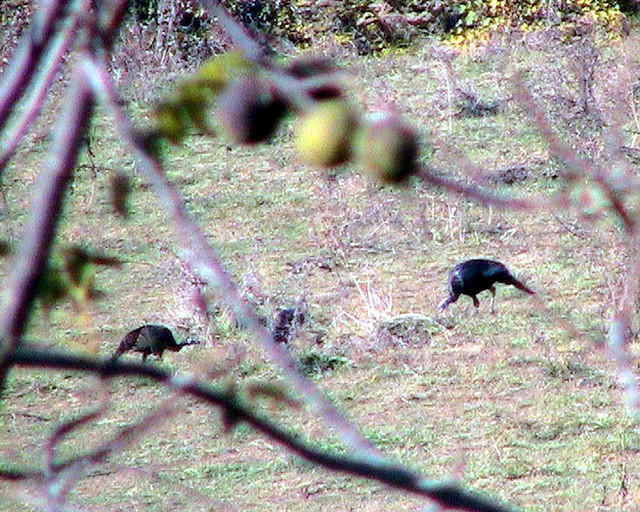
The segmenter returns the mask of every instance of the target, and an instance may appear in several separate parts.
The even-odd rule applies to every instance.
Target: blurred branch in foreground
[[[479,495],[465,490],[454,483],[429,480],[400,466],[372,461],[367,457],[352,457],[330,454],[298,440],[298,436],[285,431],[276,424],[257,415],[227,391],[222,392],[209,384],[186,376],[174,375],[162,369],[142,364],[106,361],[23,345],[7,358],[10,365],[89,372],[106,379],[122,376],[133,376],[150,378],[180,393],[192,396],[223,409],[227,418],[232,418],[232,425],[242,421],[304,459],[330,469],[378,481],[387,485],[426,497],[444,507],[479,512],[506,512],[514,509],[506,507]],[[75,459],[65,462],[52,464],[52,470],[59,471],[76,463]],[[102,449],[83,457],[91,459],[102,456]],[[161,409],[155,414],[162,415]]]

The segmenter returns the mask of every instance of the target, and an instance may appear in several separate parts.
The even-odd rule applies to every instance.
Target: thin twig
[[[97,409],[88,413],[84,414],[79,417],[64,423],[55,429],[45,446],[45,460],[46,490],[47,499],[49,508],[53,508],[57,510],[65,501],[72,484],[79,478],[84,471],[69,471],[63,476],[55,468],[55,451],[56,447],[68,433],[92,421],[102,415],[106,409],[107,402],[108,398],[105,396]]]
[[[34,299],[37,285],[50,250],[63,200],[63,196],[82,147],[82,140],[93,111],[93,93],[80,72],[75,74],[66,98],[67,104],[55,127],[53,141],[45,169],[37,178],[34,190],[30,217],[26,225],[23,238],[14,258],[15,265],[3,284],[4,300],[0,305],[0,390],[3,386],[8,368],[4,359],[6,354],[15,348],[25,327],[29,309]],[[31,80],[36,67],[57,28],[57,23],[63,15],[65,7],[74,10],[78,16],[90,9],[85,0],[53,0],[44,5],[34,16],[29,36],[23,40],[21,51],[15,56],[6,81],[0,91],[0,132],[7,116],[22,93],[26,84]],[[103,18],[104,24],[99,27],[86,25],[89,39],[100,38],[102,56],[108,51],[126,11],[127,0],[117,0],[110,5],[111,10]],[[92,31],[97,28],[101,30],[97,34]],[[87,49],[96,49],[87,43]]]
[[[171,398],[140,420],[118,432],[112,439],[105,441],[94,450],[82,455],[73,457],[65,462],[57,463],[52,460],[48,461],[47,472],[47,494],[49,503],[60,506],[66,501],[68,494],[73,486],[92,466],[105,461],[108,456],[124,448],[160,422],[165,420],[177,412],[179,408],[175,403],[175,398]],[[98,410],[62,426],[62,430],[67,432],[91,420],[99,415],[102,411]]]
[[[426,183],[454,193],[463,197],[480,203],[487,206],[494,206],[503,209],[530,211],[546,207],[555,201],[534,200],[519,198],[512,198],[504,197],[488,193],[474,186],[464,184],[455,180],[443,177],[437,175],[435,169],[425,165],[416,172],[417,177]],[[556,204],[563,199],[559,198],[555,200]]]
[[[28,481],[39,480],[43,479],[43,474],[39,471],[33,471],[14,468],[2,467],[4,468],[0,468],[0,480],[11,481]]]
[[[549,145],[552,152],[569,166],[570,170],[563,173],[564,177],[573,181],[586,178],[590,178],[597,182],[608,198],[614,212],[619,216],[628,232],[633,233],[636,227],[636,220],[623,203],[618,192],[610,184],[605,173],[598,169],[596,165],[578,155],[574,149],[559,140],[547,118],[520,76],[514,77],[515,97],[528,109],[544,139]]]
[[[101,416],[107,409],[109,398],[104,389],[101,389],[102,393],[101,401],[97,408],[69,421],[63,423],[56,428],[46,444],[44,452],[45,454],[45,466],[49,475],[53,475],[54,469],[55,451],[56,447],[63,439],[66,436],[74,430],[83,426]]]
[[[240,23],[236,21],[223,5],[217,0],[195,0],[202,6],[209,11],[216,17],[219,24],[223,26],[231,38],[235,46],[240,50],[247,59],[257,63],[262,63],[265,57],[265,53],[260,46],[248,32],[247,28]]]
[[[610,356],[616,365],[619,383],[624,388],[626,406],[636,419],[640,419],[640,390],[633,357],[629,353],[628,349],[629,343],[629,320],[623,313],[612,320],[609,329],[607,348]]]
[[[578,156],[574,149],[561,142],[555,133],[549,121],[525,84],[521,76],[517,75],[513,77],[514,85],[514,96],[526,109],[532,117],[544,140],[548,143],[553,154],[554,154],[568,164],[570,170],[563,172],[563,176],[567,179],[572,180],[591,175],[593,167],[591,163],[584,159]]]
[[[625,270],[625,279],[628,284],[625,288],[625,292],[615,317],[610,321],[607,348],[609,355],[616,364],[618,379],[625,391],[626,397],[626,405],[636,419],[640,419],[640,387],[636,365],[630,351],[630,342],[629,335],[633,317],[636,311],[637,298],[640,291],[640,254],[637,250],[638,243],[640,243],[640,233],[635,233],[628,240],[628,250],[632,257],[630,262]]]

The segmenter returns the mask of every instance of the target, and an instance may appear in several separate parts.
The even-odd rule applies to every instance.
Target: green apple
[[[412,126],[398,114],[390,112],[378,112],[368,116],[360,129],[356,139],[355,150],[357,159],[372,176],[384,182],[401,182],[416,170],[416,161],[418,154],[418,137]]]
[[[296,147],[302,159],[311,164],[329,167],[339,165],[349,159],[351,152],[351,143],[357,124],[357,115],[349,103],[343,100],[328,100],[319,102],[301,118],[296,130]]]

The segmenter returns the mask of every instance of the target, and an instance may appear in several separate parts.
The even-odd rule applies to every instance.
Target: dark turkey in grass
[[[146,358],[152,354],[161,359],[164,351],[167,350],[175,352],[179,351],[184,347],[190,345],[197,344],[198,340],[189,339],[181,343],[177,343],[170,329],[161,325],[154,325],[148,324],[137,328],[131,331],[124,336],[112,357],[113,360],[117,359],[122,353],[130,351],[138,352],[142,354],[142,362],[145,362]]]
[[[460,295],[466,295],[472,298],[475,307],[479,308],[478,294],[486,289],[492,293],[491,312],[495,314],[495,283],[502,283],[511,285],[529,294],[536,293],[514,277],[504,264],[497,261],[482,259],[471,259],[456,265],[449,274],[449,295],[438,306],[439,311],[443,312],[450,304],[456,302]]]
[[[305,313],[303,308],[299,307],[294,307],[278,310],[275,314],[271,331],[273,339],[276,343],[288,343],[294,335],[299,327],[303,325],[305,321]]]

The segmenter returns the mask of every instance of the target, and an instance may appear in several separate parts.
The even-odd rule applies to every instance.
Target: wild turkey
[[[495,283],[502,283],[511,285],[531,295],[536,293],[514,277],[503,263],[485,259],[471,259],[458,264],[451,271],[449,277],[449,296],[442,301],[438,306],[440,312],[444,311],[450,304],[456,302],[461,294],[472,297],[474,307],[479,308],[479,302],[476,295],[484,290],[488,290],[492,293],[491,312],[495,313],[494,305],[495,301]]]
[[[131,331],[124,336],[112,357],[112,361],[116,359],[125,352],[130,351],[138,352],[142,354],[142,361],[143,363],[150,354],[156,355],[161,360],[164,350],[178,352],[185,346],[196,344],[199,341],[189,339],[181,343],[177,343],[171,331],[167,327],[160,325],[144,325]]]
[[[303,324],[305,320],[305,314],[303,309],[298,307],[288,308],[277,311],[274,317],[272,328],[272,335],[275,342],[282,343],[288,343],[291,338],[294,334],[297,328]]]

